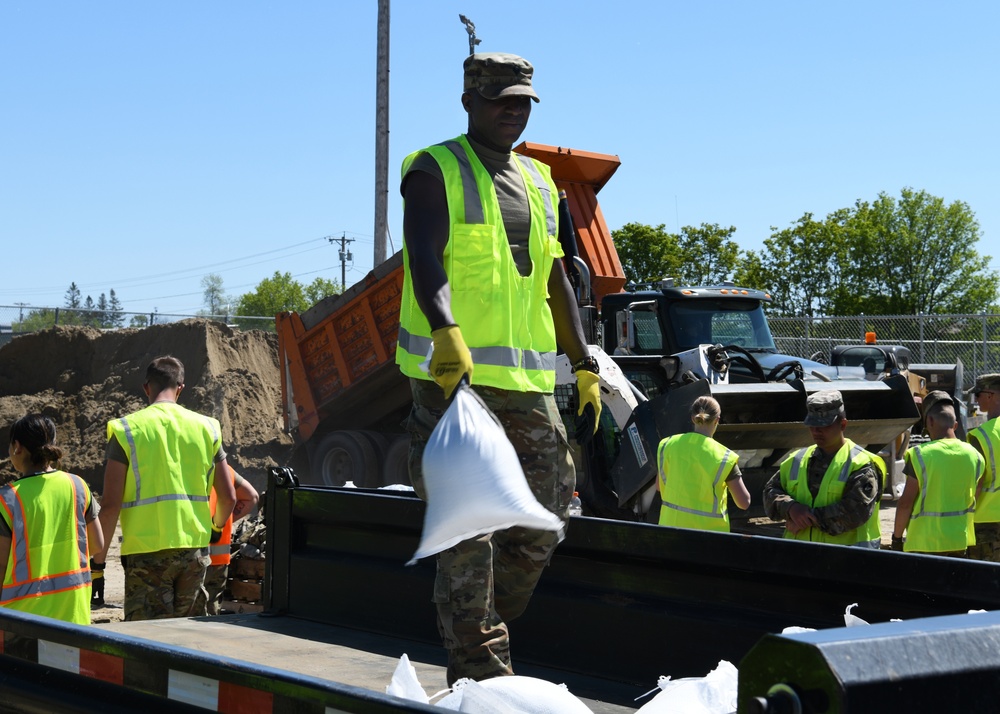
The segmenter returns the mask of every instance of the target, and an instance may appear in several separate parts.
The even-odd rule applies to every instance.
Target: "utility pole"
[[[342,272],[342,291],[346,290],[346,263],[353,260],[352,253],[346,249],[347,244],[354,241],[354,239],[347,239],[345,231],[340,238],[328,235],[327,240],[331,243],[340,243],[339,258],[341,262]]]
[[[19,324],[23,324],[23,308],[31,304],[24,302],[15,302],[14,305],[19,307]]]
[[[378,266],[386,260],[386,241],[388,233],[387,217],[388,205],[388,156],[389,122],[389,12],[390,0],[378,0],[377,39],[377,60],[376,83],[375,190],[374,266]]]
[[[465,25],[469,38],[469,54],[471,55],[475,53],[475,47],[480,44],[481,40],[475,37],[475,24],[464,15],[460,13],[460,21]]]

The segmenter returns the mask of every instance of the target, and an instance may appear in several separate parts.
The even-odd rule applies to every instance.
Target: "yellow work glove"
[[[575,425],[575,436],[577,443],[584,444],[590,441],[596,432],[602,407],[599,384],[599,375],[587,370],[579,369],[576,372],[579,401],[578,414]]]
[[[430,374],[433,380],[443,389],[445,398],[449,399],[463,376],[467,374],[471,384],[473,365],[471,353],[464,341],[460,329],[457,325],[449,325],[432,331],[431,335],[434,347],[430,363]]]

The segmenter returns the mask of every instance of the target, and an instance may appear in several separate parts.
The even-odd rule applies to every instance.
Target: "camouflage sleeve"
[[[763,503],[766,515],[772,520],[778,521],[785,520],[789,506],[796,501],[782,488],[779,470],[772,476],[766,484],[763,491]]]
[[[838,535],[859,527],[869,520],[877,503],[879,475],[875,466],[869,464],[853,472],[849,477],[841,500],[828,506],[814,508],[813,512],[819,523],[819,528],[824,532],[831,535]]]

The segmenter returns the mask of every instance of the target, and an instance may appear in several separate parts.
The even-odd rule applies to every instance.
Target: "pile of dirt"
[[[219,322],[193,319],[145,328],[105,332],[85,327],[58,327],[20,336],[0,349],[0,445],[7,447],[11,422],[30,412],[42,412],[57,422],[58,443],[66,453],[61,467],[82,476],[98,493],[102,487],[107,422],[147,405],[142,389],[146,367],[152,358],[170,353],[185,364],[186,376],[179,403],[187,408],[220,419],[224,445],[232,466],[260,490],[266,481],[266,467],[287,464],[292,452],[292,439],[283,432],[277,335],[262,331],[236,331]],[[0,478],[6,479],[15,475],[7,460]]]

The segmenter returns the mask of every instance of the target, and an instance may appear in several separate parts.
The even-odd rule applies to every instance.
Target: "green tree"
[[[224,291],[223,284],[223,280],[221,276],[215,273],[206,275],[202,278],[201,283],[203,290],[203,303],[205,306],[207,315],[220,315],[227,311],[229,300]]]
[[[120,328],[124,326],[125,320],[123,307],[116,294],[115,289],[109,291],[108,309],[106,316],[106,321],[108,326],[114,328]]]
[[[612,238],[627,281],[635,283],[649,283],[665,277],[678,275],[680,271],[679,248],[677,236],[668,233],[663,224],[655,227],[637,223],[629,223],[612,232]]]
[[[309,285],[304,287],[304,293],[307,303],[311,305],[316,303],[326,297],[343,294],[343,288],[338,282],[317,276]]]
[[[683,263],[678,275],[684,283],[691,285],[708,285],[715,284],[731,279],[739,262],[740,252],[739,247],[732,237],[737,228],[733,227],[723,228],[717,224],[702,223],[699,227],[683,226],[679,239],[680,257]]]
[[[780,315],[798,315],[817,316],[833,314],[829,309],[840,282],[846,248],[843,244],[842,214],[831,214],[826,221],[816,221],[811,213],[806,213],[788,228],[780,230],[772,226],[772,235],[764,241],[765,249],[754,254],[752,263],[758,288],[768,291],[774,296],[773,313]],[[746,270],[741,270],[740,278],[749,277]]]
[[[272,277],[264,279],[258,284],[253,292],[243,294],[239,299],[236,314],[240,316],[272,316],[284,311],[292,311],[303,312],[310,306],[301,283],[293,279],[290,273],[282,273],[276,271]]]
[[[740,249],[732,237],[736,227],[723,228],[717,224],[702,223],[699,227],[684,226],[679,235],[667,232],[663,224],[655,227],[636,223],[630,223],[611,233],[627,281],[639,284],[652,283],[666,277],[672,277],[685,284],[696,285],[716,283],[730,279],[739,264]]]
[[[871,203],[858,200],[844,223],[848,253],[843,271],[844,283],[853,289],[838,292],[832,308],[838,314],[880,314],[889,315],[979,313],[989,309],[997,299],[997,273],[989,268],[991,257],[979,255],[976,246],[980,238],[980,227],[970,207],[960,200],[947,205],[944,199],[904,187],[898,200],[883,192]]]
[[[16,333],[37,331],[51,327],[56,324],[56,314],[54,310],[49,308],[43,308],[29,311],[24,317],[12,326],[12,331]],[[61,311],[60,316],[60,322],[62,322],[62,317],[67,314]]]
[[[75,282],[71,282],[71,284],[67,290],[65,296],[65,307],[73,309],[78,309],[81,305],[81,293]]]

